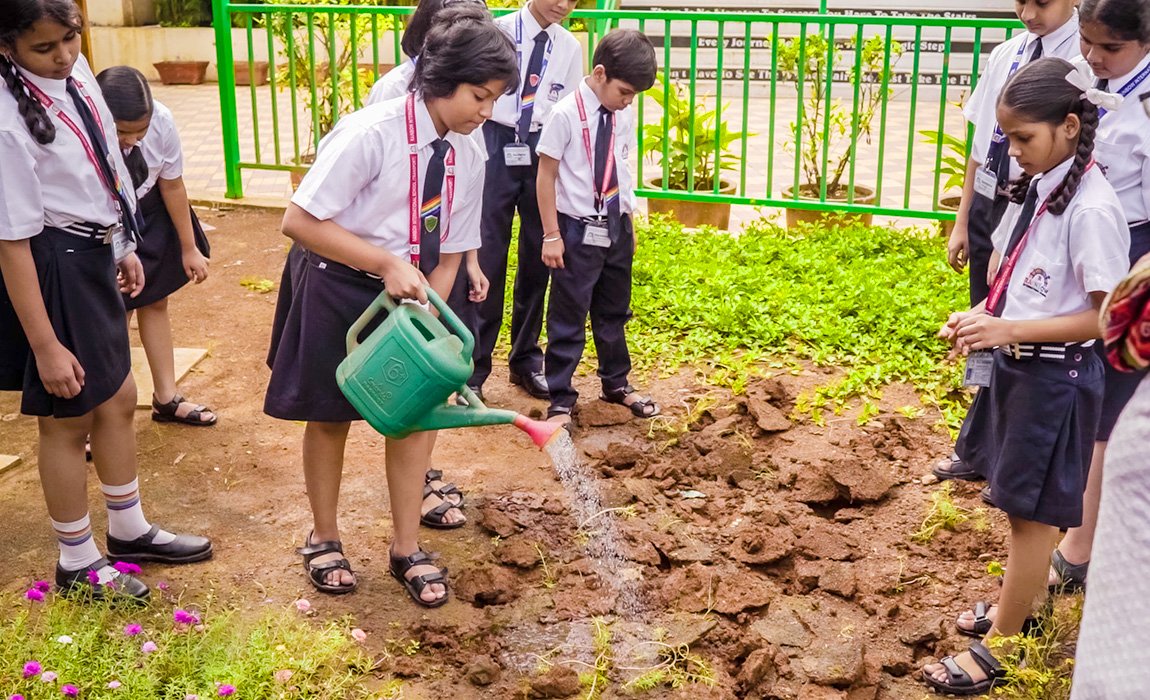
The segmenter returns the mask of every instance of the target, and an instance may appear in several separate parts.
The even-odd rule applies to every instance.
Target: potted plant
[[[733,194],[736,188],[735,183],[722,178],[722,173],[733,166],[734,154],[730,152],[730,145],[740,138],[740,134],[730,130],[723,116],[724,106],[707,110],[705,96],[697,99],[694,111],[681,85],[669,82],[665,74],[660,83],[646,91],[663,110],[664,118],[643,126],[643,149],[655,162],[657,174],[644,184],[648,189],[704,193],[714,193],[716,177],[719,181],[718,193]],[[723,229],[729,226],[730,204],[721,202],[690,201],[671,198],[667,199],[648,199],[649,213],[666,213],[674,215],[685,227],[708,225]]]
[[[886,42],[880,34],[866,40],[857,53],[854,38],[838,42],[832,49],[826,35],[817,32],[779,42],[777,49],[778,70],[797,82],[800,77],[800,60],[804,90],[801,121],[791,122],[792,144],[798,144],[802,179],[797,196],[792,187],[783,191],[784,198],[820,200],[825,185],[826,201],[861,204],[874,203],[874,188],[841,182],[853,157],[851,145],[861,139],[870,142],[873,120],[884,100],[894,93],[891,88],[883,88],[884,69],[888,73],[903,54],[900,42],[892,41],[889,47],[891,59],[889,67],[885,66]],[[837,73],[844,55],[857,54],[862,63],[859,75],[857,115],[840,100],[827,95],[828,68]],[[871,223],[871,214],[850,216],[825,214],[814,210],[787,209],[788,227],[802,221],[841,221],[860,218],[867,226]]]
[[[937,148],[942,143],[942,154],[938,164],[937,175],[941,178],[940,187],[941,194],[937,203],[937,209],[958,212],[962,197],[961,192],[964,184],[969,156],[967,138],[969,128],[963,128],[958,136],[939,131],[920,131],[924,142]],[[954,220],[939,221],[941,235],[948,238],[954,226]],[[961,111],[965,101],[965,94],[957,102],[949,103]]]
[[[156,0],[156,16],[162,27],[191,27],[210,26],[211,22],[210,0]],[[152,64],[159,74],[162,83],[166,85],[199,84],[204,82],[208,65],[207,61],[173,59]]]
[[[283,62],[277,67],[276,82],[279,89],[291,89],[293,84],[306,113],[310,114],[305,150],[293,159],[294,168],[291,173],[293,187],[298,185],[314,158],[319,141],[332,129],[339,118],[355,109],[353,87],[358,79],[361,99],[365,97],[373,81],[374,71],[359,64],[359,48],[351,41],[353,24],[361,46],[365,37],[371,37],[372,21],[370,15],[335,11],[312,14],[310,24],[305,13],[275,12],[268,15],[271,30]],[[352,1],[346,0],[283,0],[278,5],[324,5],[341,6],[386,4],[381,0]],[[392,29],[392,16],[384,16],[376,19],[376,26],[380,32]]]

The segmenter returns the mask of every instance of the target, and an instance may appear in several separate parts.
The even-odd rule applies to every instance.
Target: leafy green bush
[[[190,697],[207,700],[230,695],[236,698],[354,698],[370,696],[363,683],[372,662],[341,625],[312,623],[294,610],[276,609],[251,617],[214,603],[200,610],[176,608],[176,601],[154,602],[149,608],[125,607],[60,598],[33,588],[25,595],[44,600],[17,601],[11,594],[0,597],[0,696],[21,696],[26,700],[67,697],[74,690],[78,697],[124,700],[185,700]]]

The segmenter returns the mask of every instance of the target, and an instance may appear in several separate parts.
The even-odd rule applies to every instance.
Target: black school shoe
[[[153,540],[160,529],[158,525],[153,525],[145,535],[130,541],[121,540],[108,535],[107,540],[108,557],[114,561],[139,562],[144,561],[176,564],[197,562],[211,558],[213,552],[211,540],[204,537],[188,535],[176,535],[174,540],[165,544],[154,544]]]
[[[523,375],[513,372],[509,373],[509,379],[511,384],[519,386],[527,393],[534,398],[541,399],[549,399],[549,390],[545,375],[542,371],[533,371]]]
[[[145,583],[129,574],[116,571],[112,579],[105,584],[93,584],[89,578],[89,573],[98,571],[110,565],[107,559],[101,558],[84,568],[76,570],[64,570],[58,563],[56,570],[56,585],[61,594],[89,594],[95,601],[110,600],[120,600],[145,603],[150,599],[150,589]]]

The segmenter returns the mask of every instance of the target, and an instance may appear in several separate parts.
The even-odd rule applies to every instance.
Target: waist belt
[[[96,240],[101,240],[106,242],[110,241],[109,235],[116,226],[102,226],[87,222],[80,222],[59,228],[67,233],[84,238]]]
[[[1086,353],[1091,352],[1090,347],[1094,342],[1089,340],[1089,344],[1080,343],[1062,344],[1040,344],[1022,343],[999,346],[1000,351],[1016,360],[1042,360],[1056,362],[1080,362],[1086,357]]]
[[[315,266],[319,269],[333,268],[340,271],[353,275],[376,281],[383,282],[382,277],[338,262],[330,259],[308,250],[304,249],[305,256],[314,262]]]

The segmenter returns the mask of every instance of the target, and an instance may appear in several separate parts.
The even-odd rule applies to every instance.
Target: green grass
[[[243,613],[214,602],[195,612],[202,624],[179,624],[173,619],[177,603],[157,601],[145,608],[75,601],[48,594],[44,602],[31,602],[10,594],[0,597],[0,698],[21,695],[27,700],[63,698],[66,684],[76,687],[80,698],[131,700],[183,700],[192,694],[203,700],[220,697],[228,685],[236,688],[232,698],[301,698],[334,699],[393,696],[396,689],[388,686],[387,694],[367,691],[372,660],[358,647],[343,624],[311,622],[293,609],[271,609],[258,613]],[[37,663],[40,671],[25,677],[25,664]],[[139,625],[140,633],[130,635],[128,625]]]

